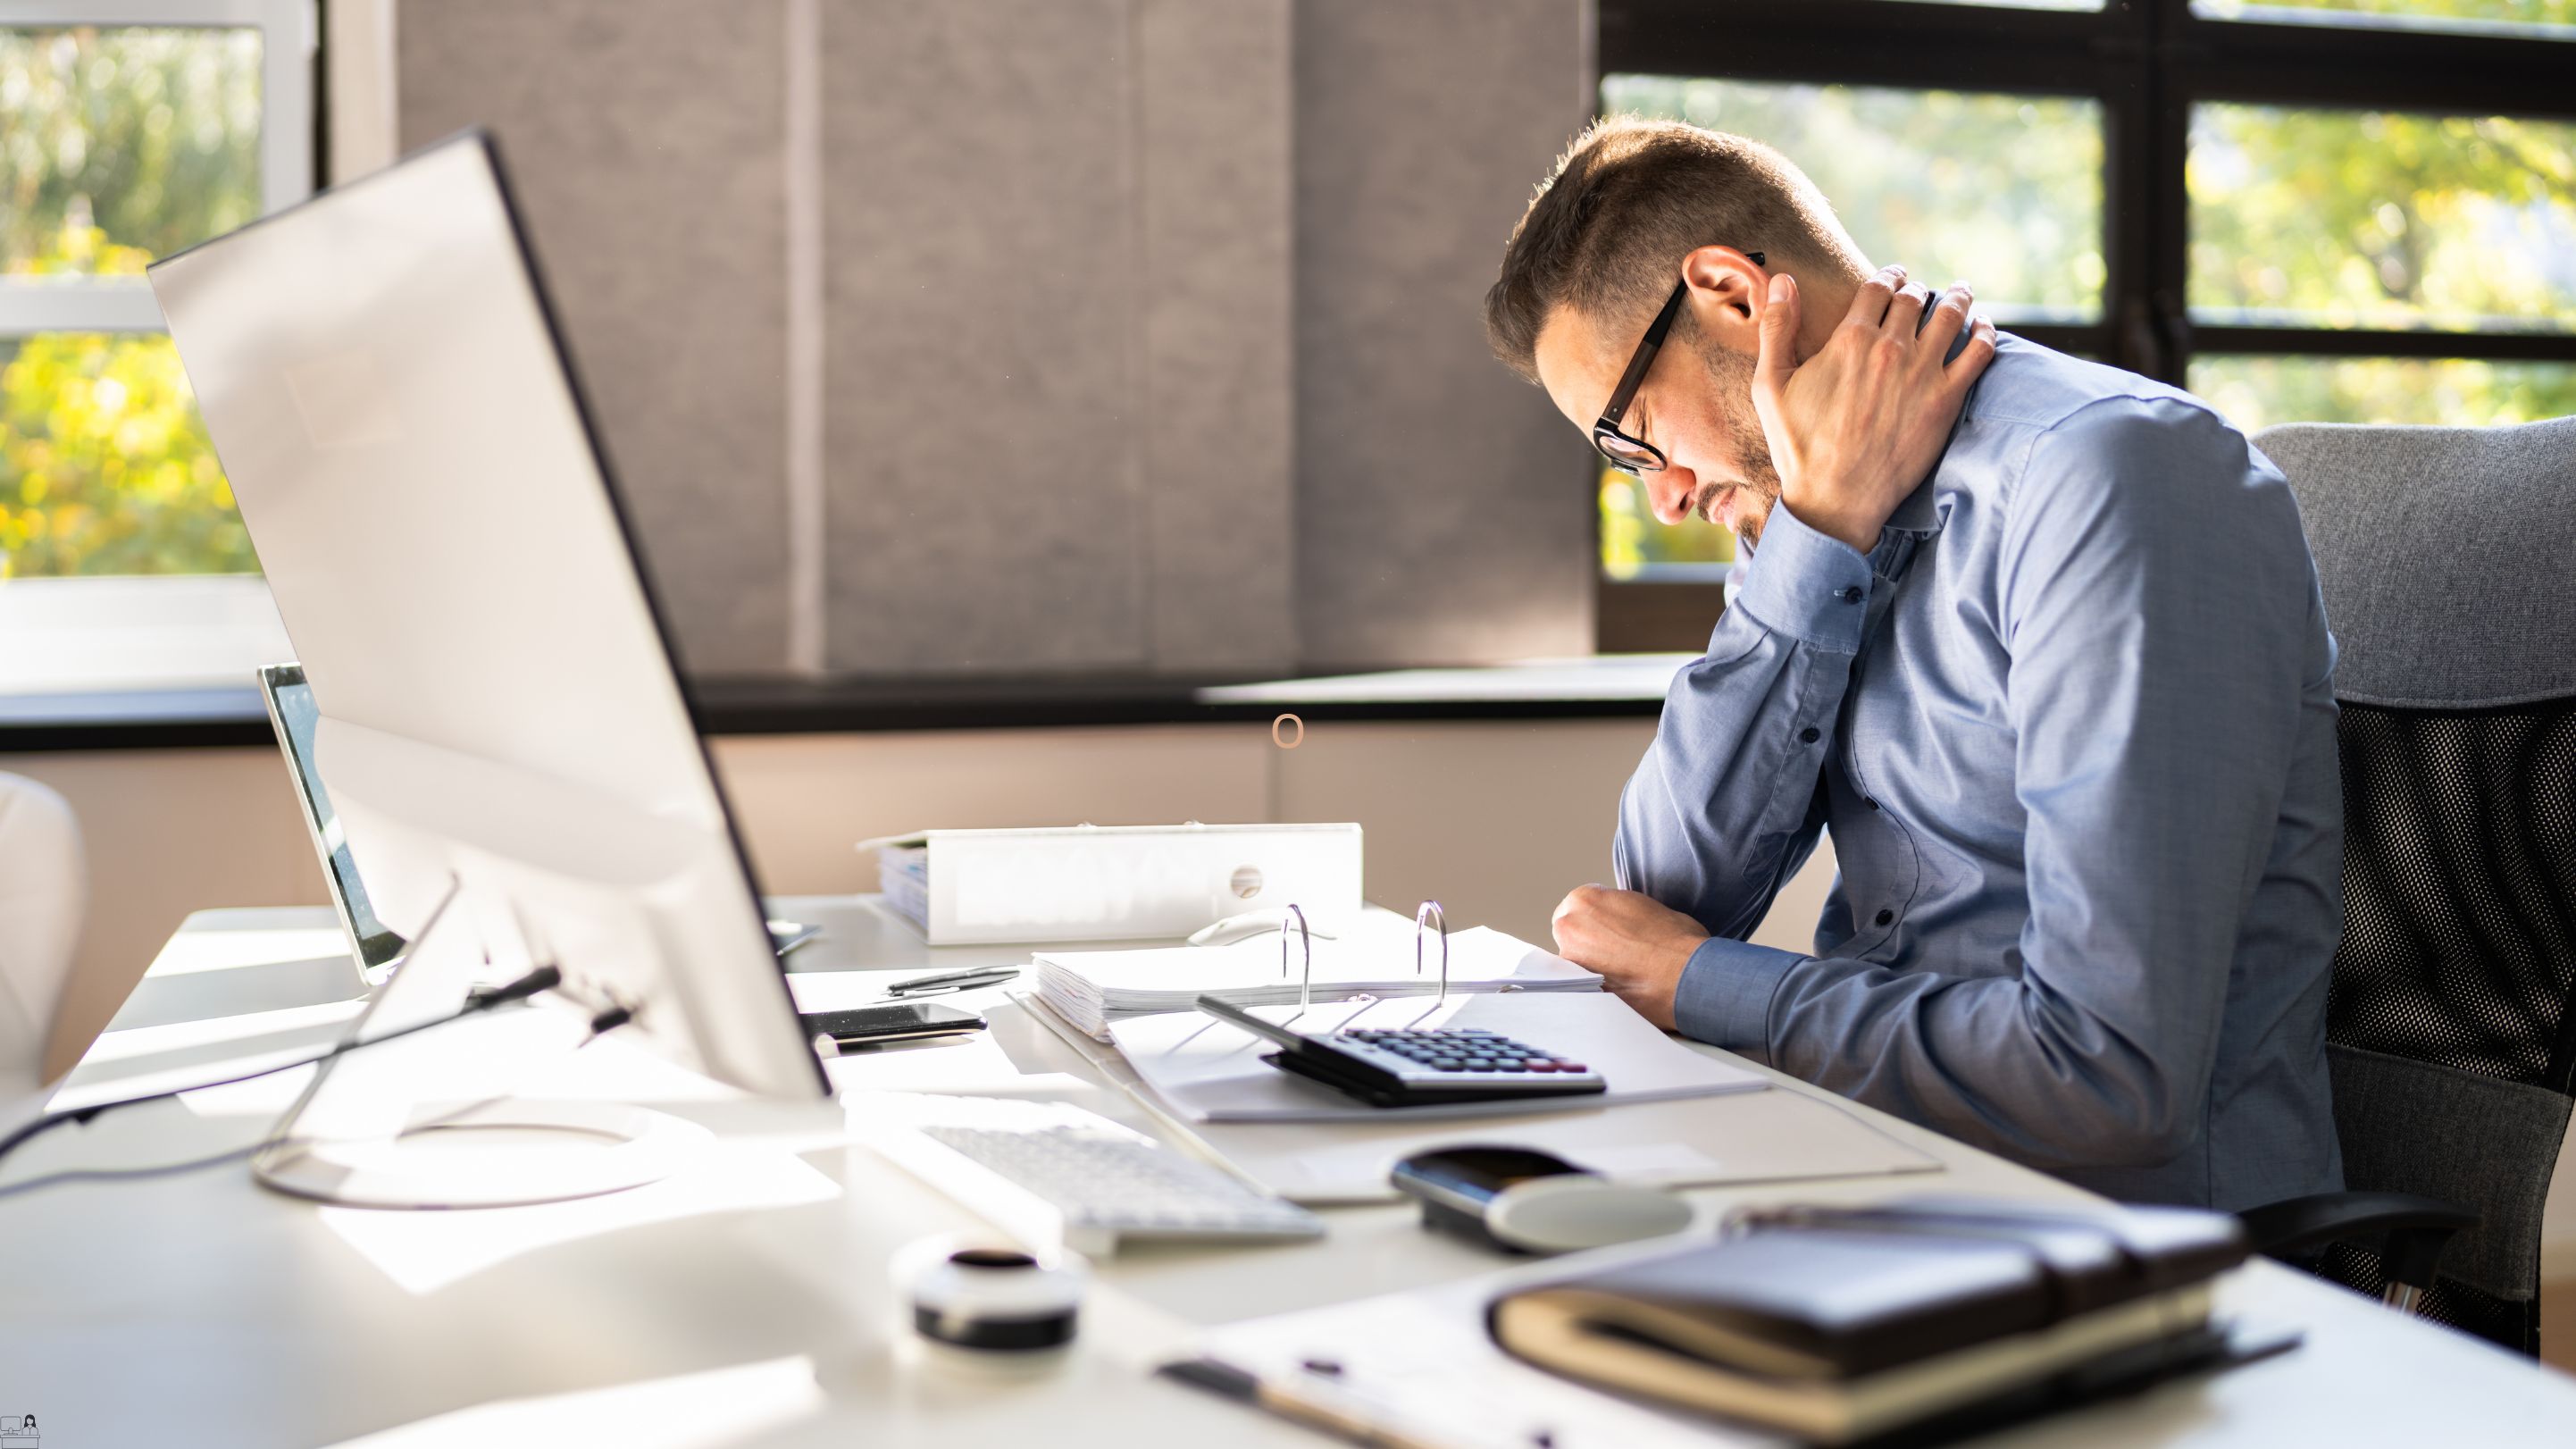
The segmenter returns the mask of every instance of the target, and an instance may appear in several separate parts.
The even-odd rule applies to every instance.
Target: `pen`
[[[1438,1445],[1381,1423],[1372,1422],[1351,1409],[1330,1405],[1279,1382],[1264,1380],[1250,1372],[1213,1358],[1171,1361],[1156,1371],[1160,1374],[1260,1408],[1279,1417],[1373,1449],[1443,1449]]]
[[[1019,974],[1018,968],[988,966],[907,979],[893,984],[886,988],[888,996],[898,996],[953,990],[963,990],[1010,980]]]

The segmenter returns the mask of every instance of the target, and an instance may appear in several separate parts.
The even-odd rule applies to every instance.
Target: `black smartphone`
[[[964,1034],[983,1029],[987,1023],[981,1015],[940,1003],[898,1003],[838,1011],[800,1014],[800,1020],[809,1036],[828,1035],[843,1048],[886,1042]]]

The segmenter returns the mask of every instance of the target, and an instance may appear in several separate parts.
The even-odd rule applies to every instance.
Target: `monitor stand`
[[[708,1129],[674,1115],[614,1100],[535,1100],[500,1091],[478,1095],[494,1073],[573,1049],[584,1024],[577,1016],[540,1003],[510,1007],[325,1062],[251,1162],[255,1181],[281,1193],[341,1206],[398,1209],[443,1209],[527,1205],[612,1193],[662,1180],[690,1164],[713,1139]],[[459,1010],[485,968],[482,950],[464,927],[454,888],[342,1040],[376,1037]]]

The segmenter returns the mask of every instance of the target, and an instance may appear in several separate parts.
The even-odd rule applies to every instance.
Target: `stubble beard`
[[[1697,347],[1714,389],[1732,446],[1731,457],[1744,482],[1739,485],[1734,530],[1746,554],[1756,550],[1769,513],[1782,494],[1782,484],[1752,399],[1755,359],[1722,346],[1707,344]],[[1714,502],[1718,494],[1712,490],[1707,501]]]

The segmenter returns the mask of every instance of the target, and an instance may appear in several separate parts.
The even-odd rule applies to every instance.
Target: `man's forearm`
[[[1812,812],[1866,616],[1871,570],[1863,556],[1777,511],[1741,596],[1720,620],[1706,655],[1681,670],[1670,689],[1654,742],[1623,795],[1614,850],[1622,884],[1691,916],[1719,935],[1744,935],[1758,923],[1780,884],[1813,847],[1819,826]]]

